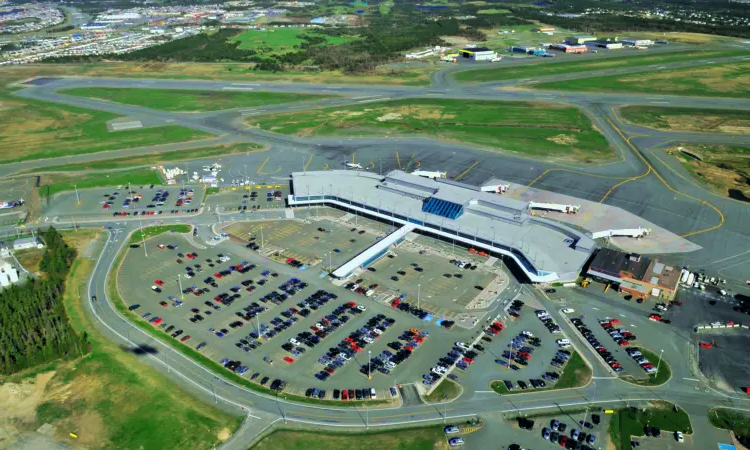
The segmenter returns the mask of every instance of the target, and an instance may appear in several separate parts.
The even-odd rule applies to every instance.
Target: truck
[[[509,189],[509,185],[507,184],[492,184],[494,185],[489,185],[483,186],[479,189],[483,192],[500,193],[505,193]]]
[[[691,273],[693,272],[689,273],[686,283],[687,287],[691,287],[695,281],[695,273]]]
[[[539,209],[543,210],[563,212],[563,213],[572,214],[578,213],[580,209],[580,205],[569,205],[549,203],[545,203],[529,202],[529,209]]]

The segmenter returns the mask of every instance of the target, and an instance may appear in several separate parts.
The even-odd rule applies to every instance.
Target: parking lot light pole
[[[142,243],[144,250],[144,256],[148,258],[148,254],[146,249],[145,240],[145,235],[142,220],[142,218],[139,218],[140,224],[140,230],[142,237]]]
[[[264,241],[263,228],[261,225],[260,229],[261,239],[261,249],[265,248],[264,247]]]
[[[181,274],[178,274],[178,281],[180,294],[180,298],[184,300],[184,294],[182,293],[181,280]]]
[[[421,284],[418,284],[418,294],[417,298],[418,302],[418,309],[420,309],[420,305],[421,289]]]
[[[80,198],[77,189],[77,185],[74,185],[75,193],[76,193],[77,203],[80,207],[81,201],[80,203]]]
[[[368,380],[371,380],[371,350],[368,350]]]
[[[659,356],[659,360],[657,364],[656,372],[655,373],[655,377],[658,377],[658,373],[660,365],[661,359],[662,361],[663,352],[664,350],[662,349]]]

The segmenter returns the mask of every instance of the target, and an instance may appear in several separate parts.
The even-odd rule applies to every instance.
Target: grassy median
[[[671,131],[721,133],[736,133],[740,134],[750,132],[750,111],[700,108],[680,108],[645,106],[626,106],[619,109],[621,117],[632,123],[660,130]]]
[[[40,196],[45,197],[50,197],[55,194],[62,192],[102,187],[121,186],[128,186],[129,184],[133,186],[150,185],[162,185],[162,179],[156,171],[149,169],[145,170],[139,168],[138,170],[120,171],[109,173],[96,173],[69,175],[63,173],[51,175],[46,175],[42,177],[39,192]]]
[[[658,370],[655,374],[650,374],[645,378],[635,378],[628,375],[620,377],[623,380],[636,385],[643,386],[659,386],[667,382],[672,376],[672,372],[668,363],[662,357],[660,361],[660,355],[650,350],[640,347],[638,349],[644,357],[656,367],[658,366]]]
[[[617,448],[624,450],[631,448],[630,441],[633,436],[640,437],[645,435],[644,426],[656,427],[661,431],[663,439],[665,434],[680,431],[686,434],[692,434],[693,430],[690,421],[689,416],[684,410],[677,408],[671,403],[659,401],[653,402],[652,406],[644,410],[633,408],[618,410],[613,414],[608,427],[608,431]]]
[[[400,450],[442,450],[448,448],[447,440],[442,427],[422,428],[363,434],[359,433],[335,433],[279,430],[274,432],[257,443],[251,450],[370,450],[374,445],[381,449]]]
[[[444,379],[433,391],[430,395],[425,396],[424,399],[427,403],[439,403],[453,400],[459,396],[463,391],[461,386],[454,382],[448,379]]]
[[[484,82],[521,79],[536,77],[593,71],[678,62],[737,56],[750,53],[742,51],[687,51],[671,53],[645,54],[626,51],[617,58],[613,57],[592,58],[579,61],[556,62],[554,58],[539,58],[538,64],[506,67],[501,63],[491,68],[458,72],[455,79],[464,82]]]
[[[720,408],[713,408],[709,411],[708,416],[711,425],[717,428],[733,431],[740,443],[746,447],[750,446],[750,414],[742,411],[738,411],[719,407]]]
[[[506,395],[533,392],[583,387],[589,383],[593,375],[591,368],[586,363],[579,353],[574,351],[562,371],[558,380],[555,384],[545,388],[537,389],[530,387],[526,390],[518,390],[509,391],[502,380],[494,381],[490,382],[490,388],[498,394]],[[549,385],[550,381],[544,381]]]
[[[527,156],[593,162],[612,158],[614,153],[605,139],[592,125],[589,119],[580,109],[565,105],[537,102],[507,102],[448,99],[415,98],[381,102],[255,117],[247,120],[248,124],[276,133],[301,136],[420,135],[450,141],[513,152]]]
[[[688,96],[723,97],[734,98],[750,98],[750,63],[743,61],[730,63],[705,65],[694,67],[658,70],[614,76],[607,76],[584,78],[562,82],[554,82],[533,84],[532,88],[543,90],[589,92],[618,92],[629,93],[666,94]]]
[[[256,91],[252,92],[235,90],[221,91],[212,91],[165,89],[115,88],[93,87],[84,87],[58,90],[62,94],[98,99],[125,104],[172,112],[189,112],[212,111],[236,108],[263,106],[340,97],[337,95],[323,95],[307,93],[262,92]]]

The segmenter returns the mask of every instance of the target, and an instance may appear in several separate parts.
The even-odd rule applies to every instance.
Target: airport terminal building
[[[291,178],[291,193],[288,198],[289,207],[323,204],[359,214],[398,226],[397,230],[379,240],[366,250],[334,271],[333,276],[347,278],[357,269],[366,267],[386,254],[390,246],[403,241],[408,233],[415,232],[482,251],[491,256],[509,258],[529,280],[537,283],[575,280],[595,249],[595,242],[585,234],[558,222],[530,215],[529,203],[482,191],[477,187],[445,179],[429,179],[396,170],[384,175],[364,171],[348,170],[294,172]]]

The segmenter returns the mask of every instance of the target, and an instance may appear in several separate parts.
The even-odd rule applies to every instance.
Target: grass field
[[[717,133],[750,134],[750,111],[689,108],[679,108],[644,106],[627,106],[619,109],[621,117],[634,124],[667,131],[705,132]]]
[[[663,440],[666,434],[680,431],[686,434],[692,434],[692,428],[688,414],[683,409],[674,410],[674,405],[662,401],[653,403],[645,412],[634,408],[615,411],[610,421],[608,430],[613,442],[619,444],[617,448],[624,450],[631,448],[630,444],[631,436],[644,436],[644,425],[660,428]]]
[[[99,170],[109,170],[124,169],[141,166],[150,166],[170,162],[184,161],[197,159],[220,158],[231,155],[262,151],[266,148],[256,144],[240,143],[190,149],[167,152],[160,152],[128,157],[116,158],[98,161],[44,167],[43,172],[79,172]],[[26,169],[24,173],[40,172],[40,169]]]
[[[501,64],[495,65],[491,68],[459,72],[454,75],[458,81],[471,82],[482,82],[519,79],[609,69],[632,67],[683,61],[702,60],[713,58],[731,57],[750,53],[743,51],[687,51],[672,53],[646,54],[628,50],[624,50],[621,57],[616,58],[612,57],[592,58],[576,61],[555,62],[555,58],[537,58],[539,63],[530,65],[505,67]]]
[[[34,430],[46,422],[56,426],[55,439],[78,448],[101,449],[178,448],[199,450],[213,448],[228,438],[241,422],[242,416],[230,416],[199,401],[182,391],[172,382],[128,352],[104,338],[84,312],[83,302],[88,300],[86,289],[89,274],[96,262],[83,257],[97,230],[80,230],[76,232],[63,232],[65,240],[78,249],[79,258],[74,264],[66,286],[64,304],[72,326],[79,333],[87,333],[91,351],[82,358],[68,362],[55,362],[2,381],[22,384],[21,393],[32,388],[32,395],[14,403],[15,424],[23,430]],[[72,439],[68,433],[75,433],[78,439]],[[99,236],[101,243],[105,237]]]
[[[148,169],[133,169],[135,170],[113,172],[111,173],[95,173],[70,175],[62,173],[50,175],[45,175],[39,189],[40,197],[51,196],[57,193],[77,189],[82,189],[111,186],[128,185],[128,183],[135,185],[149,185],[154,184],[158,185],[163,182],[155,170]]]
[[[533,89],[543,89],[588,92],[616,92],[639,93],[741,98],[750,98],[750,62],[733,62],[725,64],[714,64],[688,68],[669,69],[645,72],[634,74],[585,78],[578,80],[567,81],[563,83],[541,83],[533,85]]]
[[[370,450],[374,444],[379,448],[394,450],[443,450],[449,448],[442,427],[429,427],[431,428],[413,429],[379,433],[357,434],[331,434],[319,432],[289,431],[277,431],[264,438],[255,445],[251,450]]]
[[[47,158],[56,158],[72,155],[178,142],[209,138],[211,134],[178,126],[168,126],[111,132],[107,131],[106,122],[119,116],[109,113],[12,97],[0,89],[0,140],[3,150],[0,154],[0,163]]]
[[[324,95],[301,93],[262,92],[230,91],[207,91],[162,89],[112,88],[90,87],[57,90],[59,93],[97,99],[160,110],[175,112],[196,112],[221,110],[244,107],[252,107],[339,97],[335,95]]]
[[[724,408],[714,408],[709,411],[708,416],[710,422],[713,426],[721,429],[730,430],[734,432],[740,442],[746,447],[750,444],[750,415],[745,412],[737,411]]]
[[[665,359],[660,359],[660,355],[650,350],[640,347],[639,350],[644,358],[645,358],[656,367],[658,362],[658,370],[655,374],[651,374],[646,378],[635,378],[628,376],[622,376],[621,379],[636,385],[643,386],[658,386],[664,384],[671,378],[672,374],[671,368]]]
[[[735,199],[750,202],[750,147],[714,145],[686,144],[681,144],[669,150],[674,156],[693,177],[724,195]]]
[[[253,70],[253,64],[231,63],[164,63],[148,62],[140,63],[132,62],[126,63],[114,62],[105,63],[58,65],[21,65],[10,67],[4,67],[0,77],[0,85],[37,76],[67,76],[145,78],[191,80],[223,80],[247,83],[260,82],[328,84],[383,85],[425,86],[430,84],[429,73],[444,67],[438,64],[424,69],[412,69],[404,71],[393,71],[386,68],[378,68],[366,75],[348,75],[341,72],[292,72],[274,73]]]
[[[429,403],[439,403],[449,401],[455,399],[461,394],[462,390],[461,386],[450,380],[444,379],[435,389],[432,393],[424,398]]]
[[[257,117],[248,120],[249,124],[272,132],[302,136],[359,135],[408,135],[423,134],[437,139],[460,142],[532,156],[590,162],[611,158],[614,154],[602,135],[594,129],[588,118],[577,108],[555,104],[539,103],[502,102],[423,98],[371,103],[360,105]]]
[[[325,42],[320,45],[337,45],[355,40],[355,36],[329,36],[310,29],[294,28],[270,28],[265,31],[253,30],[249,30],[231,39],[231,41],[240,41],[239,49],[245,49],[254,50],[262,55],[278,55],[296,51],[295,47],[306,41],[297,36],[304,36],[320,38],[324,38]]]
[[[491,381],[490,388],[494,391],[499,394],[505,395],[539,391],[564,389],[581,387],[587,385],[593,376],[592,370],[585,362],[578,352],[573,352],[570,359],[563,369],[558,380],[554,385],[540,389],[518,390],[509,391],[503,381]]]

